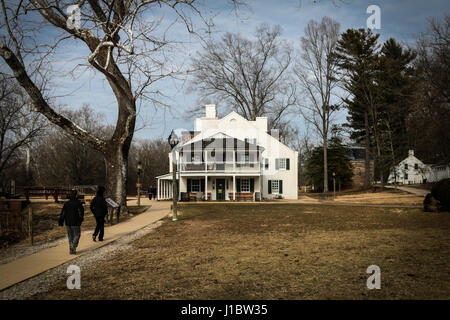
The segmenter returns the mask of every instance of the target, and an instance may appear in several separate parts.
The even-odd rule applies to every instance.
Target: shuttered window
[[[275,159],[275,169],[278,170],[290,170],[290,159],[288,158],[278,158],[280,159]]]
[[[249,179],[241,179],[240,190],[240,192],[245,193],[249,193],[250,191],[250,183]]]
[[[237,179],[237,192],[245,193],[254,192],[254,179],[252,178],[248,179]]]
[[[283,192],[283,181],[281,180],[268,180],[268,193],[271,194],[282,194]]]
[[[278,194],[279,192],[279,180],[271,180],[271,190],[273,194]]]

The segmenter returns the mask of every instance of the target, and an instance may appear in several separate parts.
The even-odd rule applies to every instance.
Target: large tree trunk
[[[135,101],[131,92],[131,90],[126,81],[122,82],[123,87],[118,86],[118,84],[108,79],[118,102],[118,118],[113,136],[109,140],[105,141],[84,130],[67,118],[62,115],[55,112],[43,97],[40,91],[29,77],[24,67],[19,61],[16,55],[8,48],[4,45],[0,45],[0,54],[14,72],[14,75],[21,86],[26,90],[33,102],[35,108],[53,123],[81,141],[104,154],[107,166],[106,187],[108,195],[126,210],[126,193],[127,171],[128,156],[135,127],[136,113]]]
[[[127,178],[128,174],[127,170],[128,164],[128,150],[124,151],[122,146],[115,146],[110,148],[109,152],[105,155],[106,167],[106,196],[112,198],[116,202],[122,206],[123,210],[127,211],[126,207],[127,185]]]
[[[128,162],[128,158],[134,131],[136,118],[135,109],[135,102],[127,97],[122,97],[120,93],[116,93],[119,103],[119,113],[115,131],[112,137],[107,143],[104,153],[106,164],[106,194],[119,204],[120,204],[124,211],[127,212],[127,204],[126,200],[127,194]]]

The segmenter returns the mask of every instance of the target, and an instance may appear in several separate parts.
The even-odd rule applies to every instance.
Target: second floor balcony
[[[251,162],[247,161],[221,162],[212,161],[210,162],[181,162],[180,167],[181,172],[256,172],[254,173],[260,172],[260,163],[256,161]]]
[[[244,141],[229,137],[221,137],[219,138],[210,138],[201,140],[183,145],[179,150],[179,161],[177,171],[189,173],[200,172],[205,173],[209,172],[240,173],[259,173],[261,170],[260,160],[262,159],[261,153],[265,149],[248,141]]]

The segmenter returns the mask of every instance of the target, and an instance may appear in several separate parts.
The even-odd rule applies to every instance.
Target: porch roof
[[[167,173],[159,176],[154,177],[157,179],[164,180],[171,180],[172,182],[173,178],[173,174],[171,173]]]

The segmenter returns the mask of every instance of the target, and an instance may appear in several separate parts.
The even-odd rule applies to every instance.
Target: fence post
[[[35,244],[34,243],[33,224],[33,212],[31,204],[29,207],[28,214],[29,231],[30,241],[31,245]]]

